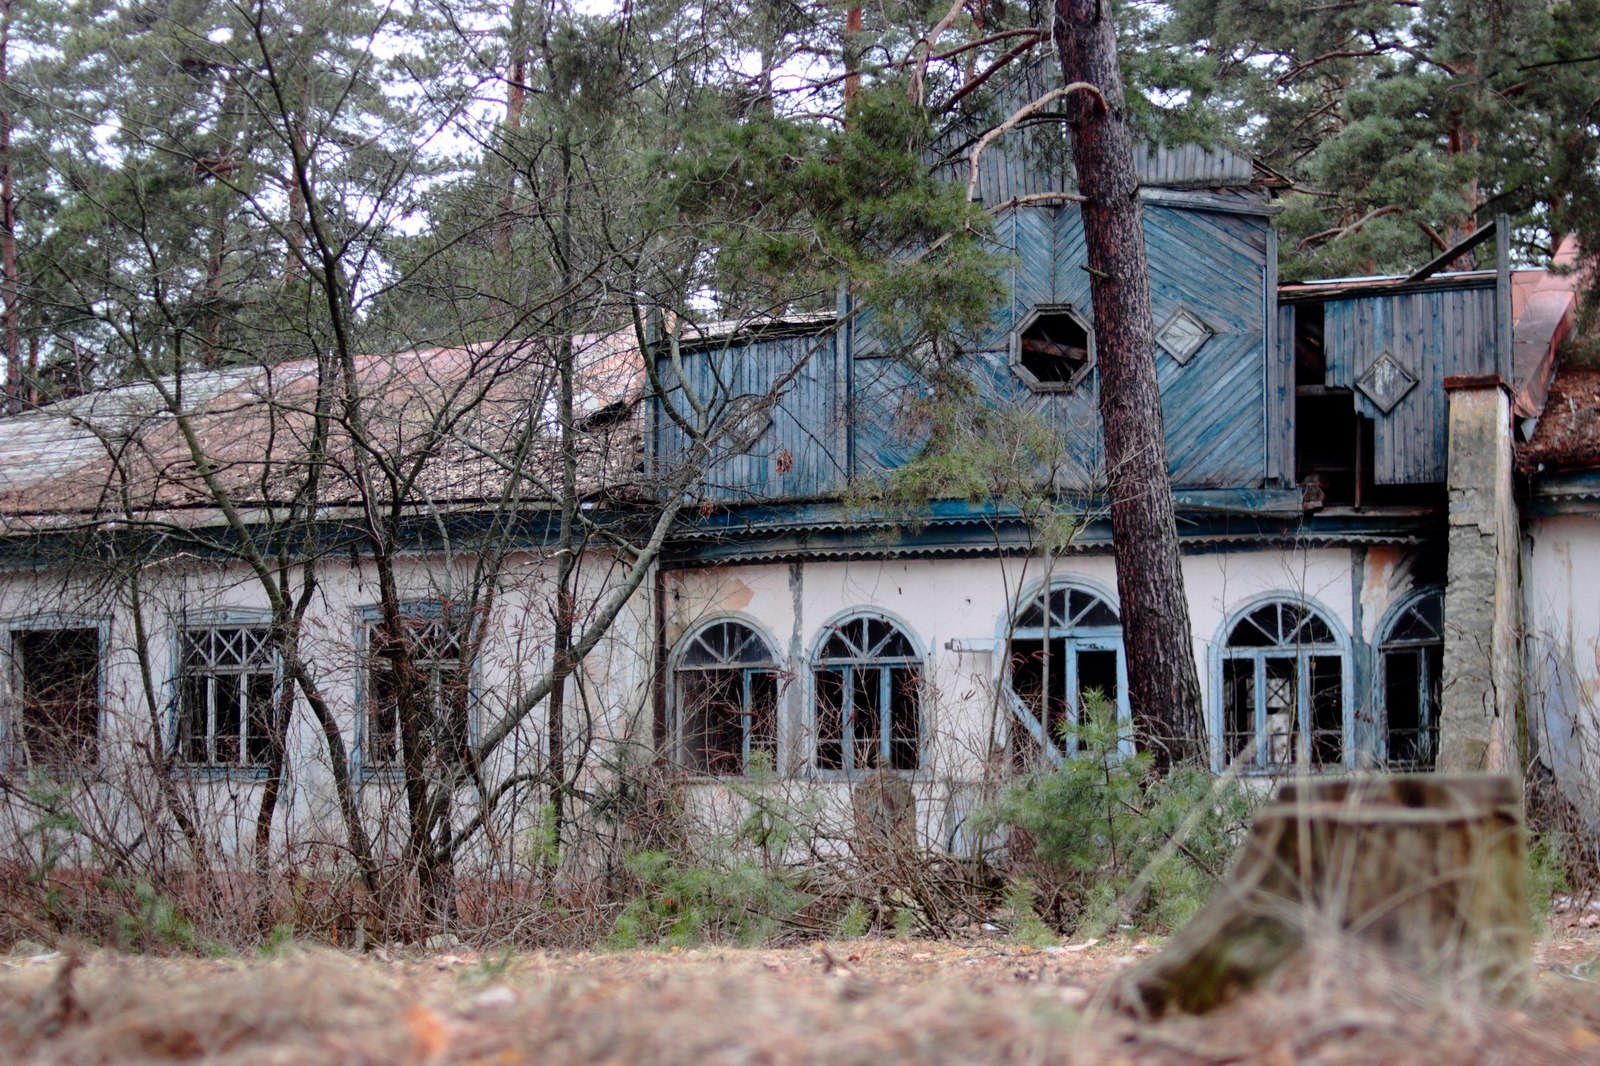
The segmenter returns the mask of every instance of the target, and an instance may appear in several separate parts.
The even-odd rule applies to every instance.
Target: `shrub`
[[[686,946],[706,941],[756,945],[771,938],[810,901],[786,876],[750,858],[732,854],[725,844],[712,848],[707,860],[694,864],[683,863],[670,853],[659,851],[642,852],[627,859],[628,869],[638,881],[641,889],[616,918],[611,939],[612,947],[627,948],[650,944]]]
[[[1109,700],[1090,694],[1081,723],[1065,732],[1066,750],[1079,752],[1056,769],[1029,773],[1004,789],[996,801],[976,815],[978,830],[1010,829],[1011,859],[1018,876],[1029,876],[1040,897],[1035,906],[1056,929],[1096,934],[1120,923],[1169,931],[1185,922],[1207,899],[1247,826],[1252,806],[1250,793],[1243,786],[1198,768],[1178,768],[1162,779],[1151,776],[1149,755],[1125,753],[1126,732]]]

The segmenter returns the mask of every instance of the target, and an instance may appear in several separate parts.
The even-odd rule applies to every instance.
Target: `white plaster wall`
[[[809,780],[810,658],[825,626],[856,610],[873,609],[899,620],[925,658],[929,688],[924,707],[931,734],[925,768],[915,779],[925,841],[949,844],[975,801],[984,766],[1001,749],[1008,721],[993,698],[1002,665],[995,653],[1007,619],[1050,578],[1041,560],[989,558],[781,563],[670,571],[663,575],[668,647],[693,627],[716,617],[738,616],[763,631],[792,672],[783,699],[782,763],[790,779]],[[1268,596],[1312,600],[1342,634],[1371,641],[1385,612],[1411,588],[1409,555],[1398,549],[1262,549],[1192,553],[1183,559],[1199,670],[1208,714],[1214,710],[1213,648],[1236,613]],[[0,576],[0,634],[23,625],[104,622],[104,708],[100,742],[103,767],[137,765],[138,745],[152,738],[151,706],[143,697],[131,617],[112,586],[87,574],[69,578],[16,572]],[[568,699],[569,731],[601,741],[582,752],[585,784],[601,784],[619,760],[638,764],[653,754],[651,584],[645,582],[580,672],[582,684]],[[496,596],[475,675],[481,728],[500,718],[547,666],[552,612],[549,560],[532,554],[511,558]],[[175,627],[180,618],[207,619],[228,611],[264,618],[267,599],[244,567],[178,559],[141,573],[161,742],[170,737]],[[357,753],[363,614],[378,598],[371,569],[328,558],[306,624],[305,653],[339,727],[346,751]],[[292,768],[279,809],[279,843],[310,853],[343,846],[325,739],[302,701],[291,733]],[[224,851],[238,851],[249,840],[262,785],[247,775],[198,776],[180,772],[178,778],[216,827]],[[407,599],[458,601],[470,574],[470,558],[402,559],[397,575]],[[486,768],[491,782],[543,762],[544,705],[529,715]],[[1116,602],[1114,566],[1109,554],[1069,558],[1055,565],[1054,580],[1082,584]],[[533,819],[542,793],[530,783],[507,804],[497,837],[513,850]],[[582,603],[591,605],[621,577],[621,561],[596,552],[581,561]],[[373,818],[399,798],[393,780],[358,773],[362,802]],[[848,786],[823,782],[824,806],[847,821]],[[741,806],[725,795],[703,801],[730,819]],[[136,784],[143,804],[160,802],[148,774]],[[0,689],[11,685],[10,671],[0,671]],[[1370,693],[1351,693],[1359,707]]]
[[[139,663],[135,625],[124,587],[95,574],[59,575],[19,572],[0,575],[0,645],[15,628],[100,625],[102,706],[98,738],[100,790],[83,793],[105,824],[132,839],[151,821],[139,813],[160,810],[159,783],[149,771],[148,751],[170,743],[174,726],[176,630],[181,621],[245,624],[267,620],[268,598],[247,567],[177,560],[141,571],[142,614],[154,700],[147,698]],[[650,687],[652,641],[647,586],[631,599],[610,633],[587,660],[567,698],[569,739],[575,741],[588,731],[611,742],[604,747],[569,745],[569,760],[590,779],[603,773],[599,757],[622,741],[651,744]],[[549,665],[552,572],[542,556],[512,556],[499,583],[474,674],[475,712],[480,731],[498,721]],[[319,566],[318,589],[305,620],[302,654],[340,730],[346,757],[359,761],[364,610],[377,604],[374,570],[329,558]],[[302,697],[291,724],[288,767],[275,821],[278,846],[312,859],[319,848],[342,849],[344,838],[325,736]],[[195,771],[179,766],[171,780],[192,801],[223,853],[240,853],[251,840],[263,785],[255,774]],[[396,576],[405,600],[459,601],[472,574],[470,557],[400,559]],[[485,767],[489,784],[543,758],[546,705],[541,701]],[[585,557],[580,572],[580,612],[590,607],[619,577],[618,559],[598,552]],[[381,811],[400,800],[394,780],[358,771],[353,781],[383,844]],[[527,801],[506,804],[502,837],[515,837],[537,810],[538,795],[530,784]],[[17,705],[14,670],[0,670],[0,727],[10,724]],[[21,826],[29,815],[21,805],[8,804],[0,815]],[[465,813],[473,811],[474,794],[459,797]]]
[[[1004,715],[996,715],[993,693],[1002,666],[995,652],[1007,618],[1040,588],[1048,576],[1040,559],[926,559],[912,560],[770,564],[668,572],[666,578],[669,645],[693,628],[716,617],[737,616],[758,627],[794,672],[785,696],[784,764],[791,770],[803,769],[808,753],[805,731],[810,702],[808,662],[826,625],[857,609],[882,611],[902,623],[927,659],[933,697],[929,723],[935,736],[928,775],[971,779],[1004,731]],[[1409,555],[1402,549],[1269,549],[1186,554],[1183,561],[1198,666],[1208,714],[1213,713],[1213,649],[1240,610],[1269,597],[1303,598],[1317,605],[1346,641],[1373,641],[1386,612],[1413,587]],[[1056,564],[1053,580],[1087,586],[1117,603],[1114,565],[1110,555],[1071,557]],[[1370,698],[1370,683],[1351,697],[1362,708]]]
[[[1524,620],[1526,635],[1525,687],[1530,724],[1539,753],[1556,775],[1562,789],[1596,824],[1600,824],[1600,516],[1563,516],[1536,519],[1529,523],[1525,545]]]

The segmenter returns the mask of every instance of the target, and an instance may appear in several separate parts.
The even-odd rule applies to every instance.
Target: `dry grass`
[[[1600,934],[1575,928],[1545,942],[1535,998],[1515,1010],[1477,1003],[1469,990],[1422,989],[1400,975],[1334,952],[1287,975],[1281,984],[1206,1019],[1177,1018],[1145,1025],[1102,1009],[1098,990],[1149,947],[1127,942],[1036,951],[999,942],[854,941],[787,950],[543,954],[502,958],[472,954],[397,957],[292,949],[276,959],[167,959],[109,953],[0,959],[0,1046],[11,1061],[45,1063],[498,1063],[840,1063],[1013,1061],[1226,1063],[1507,1062],[1600,1061],[1600,986],[1581,978],[1600,955]]]

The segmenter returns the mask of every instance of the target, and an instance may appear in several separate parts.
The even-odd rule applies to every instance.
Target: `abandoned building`
[[[1279,285],[1271,184],[1237,155],[1152,148],[1139,160],[1167,446],[1214,768],[1264,775],[1387,767],[1515,767],[1536,759],[1593,813],[1600,724],[1600,374],[1559,362],[1574,327],[1577,280],[1571,272],[1498,268]],[[584,338],[585,514],[627,507],[645,516],[692,447],[674,410],[708,406],[730,427],[642,575],[629,545],[597,536],[583,547],[580,611],[621,588],[625,602],[568,691],[569,736],[592,738],[595,770],[657,758],[707,789],[756,769],[823,787],[886,771],[911,782],[924,840],[956,848],[984,765],[1069,757],[1063,731],[1096,690],[1126,713],[1127,670],[1102,492],[1093,326],[1081,223],[1064,175],[1000,141],[979,159],[976,192],[993,214],[1009,300],[953,357],[984,401],[1034,411],[1067,443],[1053,483],[1082,518],[1047,560],[1029,513],[1007,500],[931,499],[913,517],[851,490],[907,463],[929,431],[914,415],[925,388],[916,359],[890,349],[845,292],[835,312],[685,334],[649,387],[632,337]],[[7,772],[153,760],[246,826],[268,753],[264,738],[289,689],[270,638],[268,594],[219,513],[215,478],[262,529],[291,508],[304,476],[312,371],[295,365],[188,374],[181,397],[153,382],[106,390],[0,420],[0,640]],[[393,575],[434,716],[458,744],[502,732],[483,774],[501,781],[544,758],[544,714],[527,714],[527,688],[550,661],[553,505],[506,470],[550,461],[541,429],[529,454],[517,442],[549,384],[531,347],[375,356],[362,367],[386,447],[426,441],[398,523]],[[393,789],[400,733],[376,639],[382,576],[357,533],[372,517],[346,440],[334,442],[309,532],[261,548],[299,554],[321,572],[300,638],[364,794]],[[290,728],[289,809],[310,825],[331,817],[332,799],[319,721],[299,707]],[[439,399],[469,381],[486,390],[468,423],[429,437]],[[176,405],[194,427],[211,469],[200,470],[172,415]],[[491,546],[499,553],[492,597],[474,570]],[[111,542],[137,545],[136,563],[119,568]],[[470,601],[471,639],[447,622]]]

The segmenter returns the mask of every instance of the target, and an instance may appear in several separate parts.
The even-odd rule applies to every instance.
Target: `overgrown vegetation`
[[[1033,885],[1039,914],[1057,931],[1094,936],[1124,925],[1167,932],[1182,925],[1206,900],[1247,827],[1255,796],[1243,785],[1197,768],[1179,767],[1165,777],[1152,776],[1148,754],[1131,752],[1127,724],[1117,719],[1115,705],[1098,696],[1090,697],[1081,723],[1065,727],[1066,750],[1079,752],[1056,769],[1036,771],[1007,786],[995,803],[979,814],[979,829],[1010,829],[1009,865],[1016,885]]]

